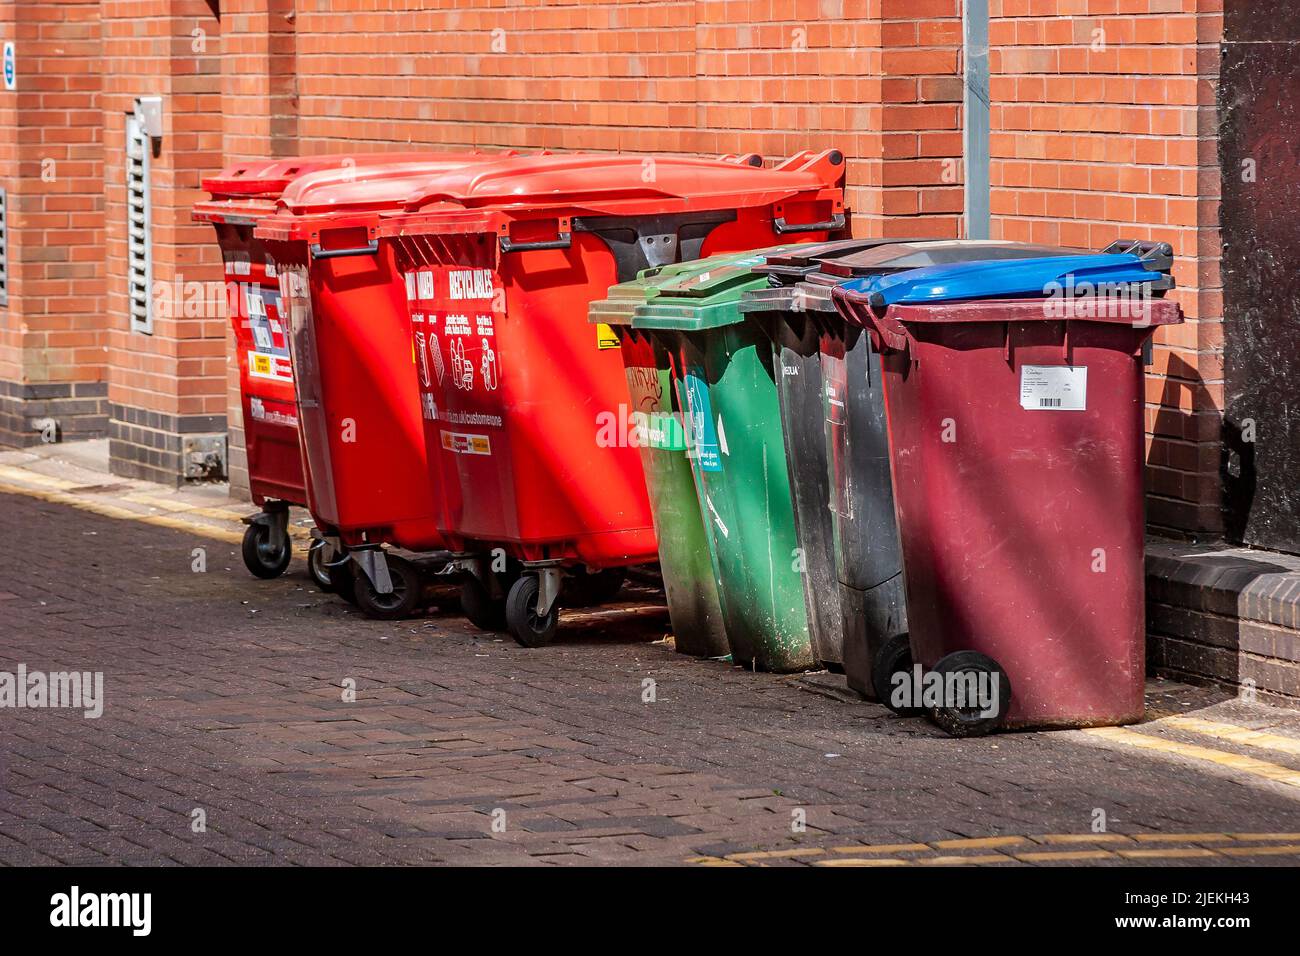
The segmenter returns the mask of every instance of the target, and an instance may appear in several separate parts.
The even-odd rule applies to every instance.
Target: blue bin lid
[[[1153,291],[1171,288],[1172,280],[1159,263],[1130,253],[1114,254],[1098,253],[1023,259],[953,263],[867,276],[847,281],[840,286],[847,293],[867,297],[874,308],[900,303],[919,304],[964,300],[1046,297],[1087,292],[1087,283],[1095,290],[1151,283]]]

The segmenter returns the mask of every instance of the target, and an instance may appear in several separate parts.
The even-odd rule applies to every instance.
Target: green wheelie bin
[[[849,687],[869,696],[872,690],[860,680],[860,668],[854,667],[856,648],[845,635],[857,631],[858,619],[845,621],[836,574],[834,525],[830,507],[831,493],[823,424],[823,405],[819,342],[822,326],[805,304],[803,279],[824,265],[884,245],[908,240],[857,238],[807,244],[788,250],[771,250],[753,272],[766,277],[766,285],[742,295],[739,310],[765,332],[771,340],[797,537],[805,559],[806,584],[804,589],[814,655],[830,670],[845,672]],[[834,312],[827,292],[825,307]]]
[[[700,261],[696,272],[677,275],[634,311],[632,330],[647,333],[663,349],[685,406],[687,450],[718,589],[727,639],[735,664],[775,672],[794,672],[815,666],[804,593],[804,561],[795,528],[771,349],[767,335],[738,311],[741,295],[767,282],[752,271],[775,249]]]
[[[626,369],[634,429],[640,449],[657,537],[661,571],[677,651],[700,657],[721,657],[730,653],[712,562],[686,450],[682,408],[671,377],[668,356],[663,344],[631,326],[634,310],[682,271],[699,268],[699,260],[641,270],[636,279],[610,287],[608,298],[591,303],[588,319],[598,327],[598,335],[617,337]]]

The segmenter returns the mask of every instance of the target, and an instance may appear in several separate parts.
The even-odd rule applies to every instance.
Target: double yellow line
[[[994,837],[953,839],[924,843],[806,847],[732,853],[724,856],[699,856],[686,858],[685,863],[704,866],[766,866],[787,861],[797,861],[825,867],[879,867],[979,865],[1011,863],[1047,863],[1103,860],[1138,863],[1156,860],[1212,858],[1245,858],[1269,856],[1300,856],[1300,833],[1157,833],[1129,835],[1084,833],[1078,834],[1003,835]],[[1057,849],[1061,846],[1082,847],[1073,849]]]
[[[189,533],[232,544],[241,543],[244,534],[239,514],[225,509],[193,504],[141,490],[125,492],[116,498],[102,498],[74,490],[85,486],[71,481],[7,465],[0,465],[0,493],[18,495],[74,508],[112,519],[127,520]],[[290,537],[304,544],[311,536],[306,529],[292,525],[289,529]],[[167,513],[154,514],[137,511],[118,503],[119,501],[154,508]]]
[[[1129,727],[1090,728],[1080,733],[1116,744],[1209,763],[1286,786],[1300,788],[1300,771],[1259,758],[1156,736],[1144,731],[1168,728],[1219,740],[1242,747],[1271,751],[1289,756],[1300,756],[1300,738],[1241,727],[1235,724],[1181,715],[1165,716],[1142,726],[1142,732]]]

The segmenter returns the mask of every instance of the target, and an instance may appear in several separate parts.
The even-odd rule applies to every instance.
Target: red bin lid
[[[274,212],[274,204],[296,179],[323,172],[348,177],[364,177],[372,170],[407,164],[423,163],[462,162],[468,157],[495,159],[514,154],[505,151],[492,153],[460,152],[403,151],[399,152],[356,152],[273,159],[252,159],[230,165],[215,175],[202,179],[201,186],[212,198],[195,204],[193,215],[199,221],[248,221]]]
[[[428,232],[496,232],[498,224],[517,216],[639,215],[768,205],[797,197],[825,200],[842,214],[843,155],[837,150],[800,153],[774,168],[755,167],[750,156],[718,158],[608,154],[570,154],[460,159],[454,162],[398,165],[345,179],[337,171],[317,173],[297,180],[282,195],[275,218],[263,223],[258,234],[266,238],[315,240],[321,228],[367,227],[373,236]]]
[[[842,223],[844,157],[837,149],[818,153],[802,152],[771,169],[753,165],[749,156],[712,158],[630,155],[565,155],[533,157],[511,164],[500,163],[460,170],[430,179],[409,197],[402,213],[383,217],[378,235],[416,234],[427,231],[506,231],[510,220],[547,217],[559,219],[562,232],[569,218],[587,216],[637,216],[771,205],[797,199],[823,203]]]
[[[295,178],[277,199],[273,215],[259,223],[258,237],[275,240],[314,240],[321,228],[359,225],[373,227],[378,212],[401,209],[412,192],[437,175],[472,166],[520,161],[521,157],[511,150],[491,153],[470,152],[454,153],[391,154],[397,161],[343,168],[336,166],[317,170]]]

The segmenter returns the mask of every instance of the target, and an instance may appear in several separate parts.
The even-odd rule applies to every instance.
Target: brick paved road
[[[1142,738],[1236,756],[1238,767],[1139,749],[1081,733],[1007,735],[976,741],[947,740],[921,721],[896,719],[879,707],[845,699],[833,678],[777,678],[685,658],[660,641],[668,623],[652,592],[626,592],[622,609],[568,617],[558,645],[531,652],[473,630],[450,609],[413,622],[372,623],[308,584],[300,562],[279,582],[252,581],[232,546],[175,530],[103,517],[27,497],[0,494],[0,670],[103,670],[108,701],[101,720],[56,710],[0,710],[0,863],[523,863],[842,862],[884,856],[927,863],[953,856],[980,861],[1126,862],[1296,863],[1300,850],[1300,747],[1289,753],[1285,730],[1264,750],[1254,742],[1195,739],[1179,728],[1142,728]],[[1204,702],[1204,693],[1172,686],[1157,706]],[[1233,703],[1215,708],[1216,719],[1258,720],[1261,712]],[[1110,832],[1091,835],[1094,807],[1106,810]],[[190,570],[195,547],[207,548],[207,573]],[[643,679],[656,681],[657,702],[642,703]],[[207,832],[193,833],[191,813],[205,811]],[[793,811],[806,813],[807,832],[792,833]],[[341,699],[344,679],[356,680],[356,702]]]

